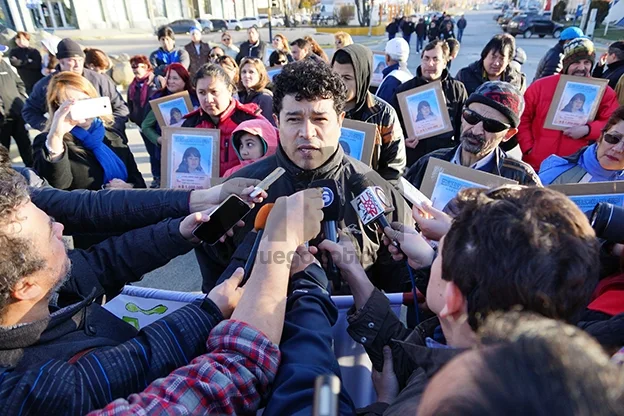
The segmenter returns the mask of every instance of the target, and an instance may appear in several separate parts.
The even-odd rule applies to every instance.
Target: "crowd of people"
[[[382,83],[373,87],[373,52],[343,32],[335,33],[335,51],[330,57],[312,36],[291,40],[278,32],[271,41],[273,53],[254,27],[243,44],[234,46],[230,32],[220,34],[221,44],[204,43],[200,28],[190,28],[191,42],[180,48],[170,27],[158,28],[159,49],[130,59],[134,78],[124,99],[107,73],[111,64],[96,50],[86,51],[71,38],[46,47],[47,63],[29,43],[29,34],[19,32],[8,62],[0,61],[1,134],[0,159],[0,406],[5,414],[232,414],[309,415],[320,408],[314,399],[317,376],[341,376],[332,333],[339,314],[331,294],[352,295],[353,307],[347,312],[348,336],[363,346],[372,363],[376,401],[357,409],[344,384],[335,394],[330,415],[498,415],[503,414],[624,415],[624,322],[623,271],[624,245],[599,239],[585,213],[570,198],[544,185],[617,181],[624,177],[624,106],[619,105],[624,47],[617,41],[597,60],[594,45],[577,27],[567,28],[543,61],[529,86],[512,35],[493,35],[477,60],[451,76],[450,65],[458,52],[467,21],[444,16],[427,24],[404,19],[389,24]],[[208,189],[166,189],[161,182],[163,129],[149,102],[186,91],[194,108],[169,115],[184,128],[218,129],[219,184]],[[144,275],[193,250],[201,271],[203,297],[138,330],[102,306]],[[442,209],[408,203],[398,188],[402,178],[421,189],[432,157],[519,183],[490,189],[464,188]],[[603,95],[595,98],[595,115],[587,123],[555,131],[544,126],[561,76],[608,79]],[[452,129],[431,137],[415,137],[398,95],[439,81]],[[248,204],[252,210],[214,244],[204,243],[193,234],[231,194]],[[345,118],[374,126],[371,162],[354,159],[340,139]],[[365,181],[391,210],[381,214],[386,221],[364,222],[355,202]],[[153,182],[147,185],[138,169],[126,135],[127,120],[139,127],[149,158]],[[112,115],[76,120],[70,115],[86,98],[110,97]],[[319,187],[317,180],[334,182],[342,197],[339,219],[324,221],[327,192]],[[394,313],[386,293],[409,293],[414,295],[405,320]],[[199,150],[189,146],[177,172],[203,172]],[[411,34],[416,32],[420,65],[408,69]],[[257,185],[279,167],[284,173],[268,188],[255,193]],[[25,166],[13,166],[7,149],[14,138]],[[577,112],[590,104],[575,95],[562,111]],[[432,107],[419,105],[417,122],[433,117]],[[253,229],[270,207],[263,233]],[[40,132],[31,143],[26,124]],[[338,238],[324,231],[331,221]],[[256,255],[251,272],[246,261]],[[268,69],[281,69],[271,79]]]

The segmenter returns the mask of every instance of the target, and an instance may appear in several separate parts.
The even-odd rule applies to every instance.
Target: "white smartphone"
[[[281,167],[278,167],[272,172],[264,179],[257,185],[254,188],[250,195],[250,198],[254,198],[258,196],[262,191],[267,191],[271,184],[272,184],[278,179],[285,173],[285,169]]]
[[[72,107],[70,114],[70,118],[75,121],[79,121],[98,117],[104,115],[112,115],[112,109],[110,99],[109,97],[100,97],[96,98],[86,99],[77,101]]]
[[[419,190],[415,187],[408,181],[405,178],[401,177],[398,184],[398,189],[405,199],[420,209],[425,202],[432,206],[431,200]]]

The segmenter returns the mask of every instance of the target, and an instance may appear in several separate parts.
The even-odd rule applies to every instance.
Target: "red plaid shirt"
[[[245,414],[255,412],[260,404],[262,398],[268,395],[270,386],[274,379],[280,362],[280,354],[279,347],[254,328],[242,322],[231,320],[222,322],[212,330],[207,341],[207,353],[196,358],[189,364],[174,371],[164,378],[159,379],[150,384],[142,393],[132,395],[127,399],[117,399],[103,409],[89,413],[89,415],[150,415]]]

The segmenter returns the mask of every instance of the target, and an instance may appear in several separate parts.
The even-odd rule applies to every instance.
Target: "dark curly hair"
[[[347,91],[345,85],[340,76],[333,72],[328,65],[317,60],[305,59],[304,60],[286,65],[278,75],[274,77],[273,104],[273,112],[279,117],[282,107],[283,98],[287,95],[294,95],[297,101],[306,100],[310,101],[320,99],[332,99],[334,102],[334,108],[337,114],[342,112],[345,104]]]
[[[544,316],[574,323],[588,303],[599,277],[599,248],[595,234],[587,219],[577,206],[563,194],[544,188],[513,186],[492,190],[468,189],[461,191],[457,197],[457,215],[445,237],[442,252],[442,279],[453,282],[467,300],[468,322],[474,330],[492,311],[505,311],[517,306]]]
[[[18,237],[7,232],[8,225],[15,220],[15,216],[20,206],[29,200],[28,188],[24,177],[5,164],[5,155],[0,155],[2,162],[0,169],[0,292],[0,314],[4,311],[9,302],[11,292],[16,283],[21,279],[44,268],[46,263],[39,255],[28,239]]]

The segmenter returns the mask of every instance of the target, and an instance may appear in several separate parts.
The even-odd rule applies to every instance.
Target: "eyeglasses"
[[[504,123],[497,120],[486,118],[475,112],[467,108],[465,108],[462,115],[463,119],[469,124],[474,125],[478,124],[479,122],[483,122],[483,127],[485,131],[492,133],[498,133],[509,129],[512,127],[508,124]]]
[[[608,143],[613,145],[617,145],[619,143],[623,140],[623,137],[614,135],[612,134],[606,133],[604,134],[603,135],[603,139]]]
[[[222,38],[222,41],[227,41],[231,40],[231,38]]]
[[[224,55],[216,54],[210,54],[209,56],[212,58],[217,58],[222,56]]]

